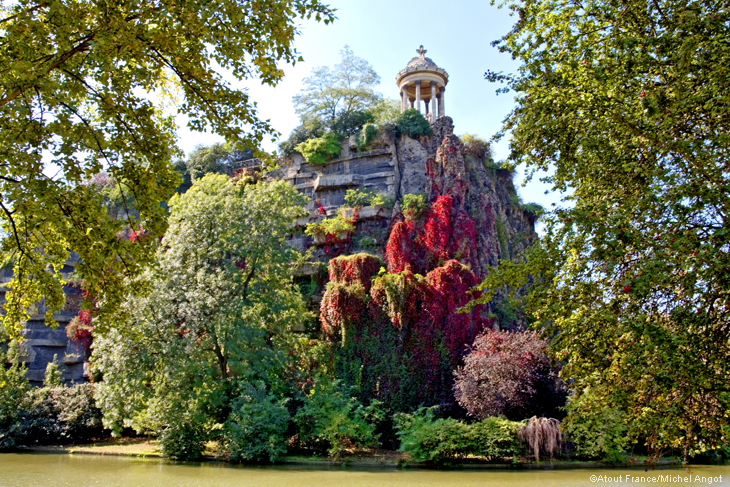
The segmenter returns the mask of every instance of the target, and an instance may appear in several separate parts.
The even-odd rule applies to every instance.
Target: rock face
[[[46,325],[45,318],[46,309],[43,303],[36,304],[30,311],[30,319],[25,325],[21,333],[23,339],[20,344],[19,359],[28,368],[26,375],[33,386],[42,386],[46,367],[48,363],[54,360],[58,363],[64,382],[78,384],[87,382],[88,378],[87,362],[88,352],[82,343],[73,341],[67,337],[66,328],[73,318],[79,314],[81,299],[80,290],[71,286],[65,286],[64,290],[67,297],[67,304],[60,312],[52,315],[59,325],[54,329]],[[70,260],[66,262],[62,271],[66,275],[71,274],[75,267],[77,257],[73,256]],[[0,296],[3,302],[6,288],[0,288]],[[6,283],[10,278],[10,274],[4,274],[1,279]]]
[[[310,216],[296,221],[296,231],[289,240],[291,244],[302,250],[316,246],[313,260],[325,263],[337,255],[366,252],[385,258],[385,247],[393,224],[404,219],[399,209],[404,195],[422,193],[431,204],[440,194],[454,194],[454,218],[463,210],[474,221],[475,233],[470,262],[475,274],[481,279],[502,259],[514,259],[536,238],[534,215],[520,207],[510,171],[495,168],[490,160],[486,164],[476,158],[465,156],[462,142],[454,134],[454,126],[451,117],[442,117],[432,126],[434,134],[416,139],[404,135],[396,136],[394,130],[381,131],[377,140],[365,150],[358,152],[354,136],[344,142],[339,156],[323,165],[307,163],[298,152],[292,155],[286,166],[269,173],[269,177],[290,181],[297,189],[311,199],[309,204]],[[395,202],[393,209],[365,207],[360,210],[355,223],[356,229],[346,240],[319,244],[301,231],[308,223],[320,222],[327,217],[332,217],[344,206],[346,190],[357,188],[382,193]],[[313,272],[311,267],[305,273]]]

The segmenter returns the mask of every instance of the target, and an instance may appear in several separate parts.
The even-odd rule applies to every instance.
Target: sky
[[[399,94],[394,76],[417,54],[416,50],[422,44],[427,51],[426,55],[450,74],[445,97],[446,114],[454,119],[455,134],[471,133],[487,139],[496,133],[513,106],[513,97],[509,94],[496,95],[495,91],[499,86],[483,80],[485,71],[516,72],[519,65],[507,53],[501,53],[489,44],[508,32],[514,21],[507,9],[500,9],[485,0],[418,1],[390,0],[330,0],[329,4],[336,9],[337,20],[329,25],[312,21],[300,21],[300,34],[293,44],[305,60],[293,66],[284,64],[285,78],[275,87],[263,86],[254,80],[234,86],[246,87],[257,104],[260,118],[268,119],[284,140],[298,123],[291,98],[301,91],[302,81],[317,66],[334,66],[340,59],[340,50],[347,44],[357,56],[368,61],[382,79],[377,89],[387,97],[397,99]],[[536,180],[518,190],[524,202],[536,202],[548,207],[560,198],[555,194],[544,194],[550,187]],[[221,139],[212,134],[193,133],[184,127],[179,130],[179,145],[188,154],[198,145],[208,145]],[[508,141],[504,140],[494,146],[495,161],[504,160],[508,154]],[[269,151],[276,149],[277,143],[266,142],[262,148]],[[522,183],[522,170],[518,168],[517,183]]]

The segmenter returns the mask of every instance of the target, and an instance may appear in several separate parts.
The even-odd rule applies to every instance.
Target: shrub
[[[360,189],[347,189],[345,196],[345,204],[351,207],[364,206],[370,206],[372,200],[376,194],[374,190]]]
[[[204,445],[208,438],[206,430],[202,424],[189,416],[188,414],[181,412],[179,416],[179,421],[169,424],[158,436],[163,454],[173,459],[182,460],[191,460],[199,458],[202,454],[204,450]]]
[[[375,432],[375,423],[382,420],[382,413],[379,401],[372,401],[370,405],[365,407],[336,382],[330,383],[321,383],[312,388],[311,392],[305,396],[303,406],[293,418],[298,430],[300,440],[304,445],[318,449],[326,449],[329,455],[336,458],[340,456],[346,449],[372,447],[376,447],[378,438]]]
[[[526,212],[535,217],[539,217],[545,213],[545,210],[543,206],[537,203],[526,203],[520,205],[520,209]]]
[[[374,196],[370,202],[371,206],[381,206],[387,208],[392,208],[395,202],[393,198],[383,193],[379,193]]]
[[[341,150],[341,145],[336,135],[330,132],[321,137],[313,138],[305,141],[296,146],[296,150],[300,152],[307,162],[314,164],[325,164],[328,159],[335,155],[339,154]]]
[[[358,134],[365,125],[375,120],[373,114],[367,111],[355,110],[349,110],[338,115],[331,125],[332,132],[348,136]]]
[[[44,376],[44,387],[59,387],[63,385],[62,378],[62,374],[58,366],[57,359],[57,355],[54,355],[53,360],[47,364]]]
[[[31,389],[30,383],[25,378],[26,368],[16,363],[9,368],[5,368],[5,356],[0,353],[0,450],[13,447],[16,443],[18,420],[19,413],[24,409],[28,394]]]
[[[232,402],[232,410],[225,427],[225,443],[229,458],[234,461],[261,461],[276,462],[286,451],[286,440],[285,435],[290,419],[289,413],[285,405],[287,400],[279,400],[273,395],[267,392],[264,384],[260,383],[256,385],[246,384],[243,388],[243,394]]]
[[[377,240],[373,237],[369,236],[365,236],[360,239],[358,245],[360,248],[365,249],[374,250],[377,246]]]
[[[94,398],[94,384],[83,384],[70,387],[59,386],[28,389],[22,399],[17,403],[19,408],[12,423],[4,428],[0,435],[4,434],[8,443],[4,446],[60,443],[74,443],[87,441],[92,438],[100,436],[103,432],[101,411],[96,406]]]
[[[345,204],[351,207],[374,206],[392,207],[394,203],[393,199],[382,193],[377,193],[373,190],[361,189],[348,189],[345,196]]]
[[[441,466],[452,465],[469,456],[477,456],[490,458],[502,458],[517,455],[521,446],[516,435],[523,423],[510,421],[497,417],[491,417],[477,423],[469,424],[453,419],[434,419],[434,408],[420,408],[415,414],[396,414],[396,426],[401,442],[401,451],[408,453],[414,462],[426,462]]]
[[[466,133],[459,137],[464,145],[463,152],[465,156],[470,156],[481,161],[490,158],[491,150],[488,142],[474,134]]]
[[[298,145],[310,139],[322,136],[324,131],[324,127],[321,121],[315,118],[298,126],[293,130],[288,139],[280,144],[279,149],[283,155],[288,155],[297,150]]]
[[[497,415],[503,415],[511,419],[519,419],[532,415],[551,416],[556,414],[558,409],[564,405],[567,394],[564,382],[557,376],[557,370],[553,369],[545,352],[547,341],[541,338],[539,333],[534,331],[516,332],[487,331],[476,338],[471,351],[464,359],[464,366],[458,368],[455,372],[456,381],[454,386],[456,398],[460,405],[466,409],[470,415],[480,419]]]
[[[596,396],[589,387],[579,395],[571,396],[566,409],[568,414],[561,426],[565,434],[567,440],[571,442],[576,453],[579,457],[591,459],[602,459],[611,458],[624,451],[628,446],[628,440],[626,436],[627,428],[621,413],[618,409],[608,406],[605,398]]]
[[[396,125],[400,133],[413,137],[425,135],[430,135],[432,132],[431,126],[424,116],[418,111],[418,110],[411,108],[402,113],[396,122]]]
[[[401,211],[406,218],[410,220],[414,220],[420,218],[428,207],[428,205],[424,194],[419,193],[417,194],[407,194],[403,196],[401,207]]]
[[[62,426],[61,438],[70,442],[82,442],[102,435],[103,431],[101,410],[96,405],[94,395],[95,385],[88,383],[69,387],[62,387],[54,389],[52,398],[58,421]]]
[[[310,236],[329,236],[334,237],[343,232],[348,233],[353,232],[355,228],[353,221],[341,215],[336,216],[336,217],[323,220],[321,223],[313,223],[307,224],[305,231],[305,235]]]
[[[358,150],[368,146],[377,136],[377,130],[375,125],[371,123],[366,123],[362,128],[358,135],[357,140],[357,144]]]
[[[491,176],[495,176],[497,172],[497,171],[501,169],[501,165],[495,162],[491,159],[485,158],[483,161],[483,165],[487,173],[491,175]]]

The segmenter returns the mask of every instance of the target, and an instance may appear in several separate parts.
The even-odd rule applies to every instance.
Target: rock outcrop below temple
[[[383,130],[367,149],[358,151],[354,135],[344,142],[339,156],[323,165],[307,163],[300,154],[294,153],[283,167],[269,174],[271,178],[283,179],[290,182],[311,200],[308,207],[311,215],[297,221],[296,227],[299,231],[309,223],[320,222],[325,218],[334,217],[345,204],[345,195],[348,189],[370,190],[384,194],[395,202],[393,208],[365,207],[356,212],[356,231],[345,240],[318,245],[301,231],[295,232],[290,239],[291,244],[302,250],[316,246],[314,261],[326,262],[334,256],[364,251],[385,258],[385,249],[393,224],[403,219],[400,210],[404,195],[422,193],[430,203],[439,195],[451,194],[454,199],[454,218],[463,218],[464,211],[474,222],[474,232],[464,227],[464,234],[449,236],[453,239],[474,238],[469,244],[469,261],[475,274],[481,279],[502,259],[511,259],[519,255],[536,238],[534,214],[521,208],[509,170],[496,169],[492,161],[482,161],[464,154],[463,144],[454,134],[454,126],[451,117],[441,117],[433,125],[433,135],[416,138],[396,134],[395,130]]]

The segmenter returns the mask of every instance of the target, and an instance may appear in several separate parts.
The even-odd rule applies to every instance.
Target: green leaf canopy
[[[3,253],[15,262],[15,279],[10,283],[5,326],[15,334],[26,316],[25,309],[45,295],[49,315],[63,305],[60,269],[70,249],[80,255],[79,271],[103,311],[119,304],[123,276],[136,274],[152,255],[155,239],[165,231],[165,214],[159,203],[167,200],[178,182],[170,161],[176,156],[174,112],[185,115],[192,130],[209,129],[228,139],[254,148],[271,127],[256,116],[255,104],[245,91],[231,86],[215,68],[221,66],[239,80],[256,79],[273,86],[284,76],[278,63],[295,63],[300,57],[291,44],[297,32],[296,19],[314,17],[327,23],[334,19],[332,10],[317,0],[226,0],[215,2],[163,0],[115,2],[53,0],[2,2],[0,9],[0,218],[4,233]],[[106,168],[139,212],[120,222],[109,218],[89,185],[80,184]],[[116,237],[124,225],[137,229],[140,224],[149,238],[131,242]]]
[[[511,163],[525,163],[530,170],[554,170],[548,180],[557,189],[569,192],[570,207],[556,210],[545,221],[545,236],[528,254],[527,265],[507,264],[481,285],[493,291],[506,282],[519,286],[537,278],[528,302],[532,314],[556,333],[553,345],[557,357],[566,362],[562,375],[573,380],[576,397],[589,389],[596,399],[590,403],[619,408],[631,439],[643,439],[654,452],[671,447],[687,455],[727,444],[730,383],[730,240],[727,229],[730,212],[729,130],[730,50],[730,4],[725,1],[690,2],[670,0],[522,1],[504,3],[520,17],[512,30],[495,44],[523,63],[515,76],[487,72],[487,79],[508,83],[502,91],[515,91],[518,105],[506,119],[502,134],[511,133]]]

